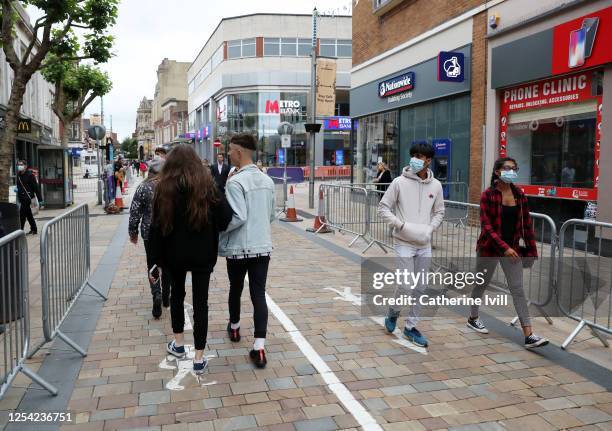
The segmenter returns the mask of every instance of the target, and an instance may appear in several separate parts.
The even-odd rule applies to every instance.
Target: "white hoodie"
[[[393,229],[393,235],[397,244],[409,245],[419,248],[424,248],[430,246],[432,233],[442,222],[444,215],[444,204],[442,187],[439,181],[433,177],[432,171],[427,169],[427,179],[422,179],[411,171],[409,167],[405,167],[401,176],[394,179],[378,205],[378,213]]]

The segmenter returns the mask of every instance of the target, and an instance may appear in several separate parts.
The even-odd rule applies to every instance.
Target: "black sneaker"
[[[196,362],[194,359],[193,365],[193,369],[194,373],[198,375],[203,374],[207,369],[208,365],[208,361],[205,357],[202,362]]]
[[[153,298],[153,303],[152,314],[155,319],[159,319],[162,313],[162,307],[161,309],[162,303],[162,299],[160,294],[156,294]]]
[[[170,297],[169,293],[162,293],[162,303],[164,308],[168,308],[170,305]]]
[[[469,318],[466,324],[467,327],[477,332],[485,334],[488,334],[489,332],[485,325],[484,325],[480,319],[473,319]]]
[[[547,345],[550,342],[546,338],[540,337],[532,333],[532,334],[525,338],[525,348],[530,349],[539,347]]]
[[[266,367],[267,361],[264,349],[256,350],[252,349],[254,350],[251,350],[249,356],[252,361],[256,367],[261,369]]]
[[[185,357],[186,353],[184,346],[176,346],[174,339],[173,341],[167,343],[166,348],[167,352],[172,355],[178,358],[182,358]]]
[[[28,233],[28,235],[37,235],[37,231],[30,230]]]
[[[228,334],[232,342],[239,342],[241,338],[240,335],[240,328],[233,329],[232,330],[231,325],[228,321],[227,330]]]

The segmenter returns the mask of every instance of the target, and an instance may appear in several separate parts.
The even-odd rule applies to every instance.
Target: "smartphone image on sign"
[[[589,58],[591,56],[593,48],[598,27],[599,19],[598,17],[594,17],[590,18],[583,19],[582,28],[586,30],[585,44],[585,58]]]
[[[585,45],[586,41],[587,29],[581,28],[570,33],[569,61],[569,67],[578,67],[584,65],[585,61]]]

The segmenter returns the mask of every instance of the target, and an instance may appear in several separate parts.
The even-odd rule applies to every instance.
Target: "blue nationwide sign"
[[[411,90],[414,88],[415,75],[414,72],[407,72],[403,74],[386,80],[379,83],[379,97],[384,98],[389,97],[389,96]]]

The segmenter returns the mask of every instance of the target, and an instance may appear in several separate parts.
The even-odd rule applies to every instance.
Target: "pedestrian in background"
[[[28,234],[37,235],[37,227],[32,210],[32,203],[38,203],[38,206],[42,205],[42,199],[39,186],[35,176],[27,167],[27,162],[24,160],[20,160],[17,164],[16,187],[17,185],[17,199],[20,205],[20,217],[21,229],[24,229],[26,218],[30,226],[30,230]]]
[[[223,154],[218,154],[216,163],[211,166],[211,172],[215,182],[221,193],[225,193],[225,187],[228,177],[230,173],[230,166],[225,162],[225,158]]]
[[[253,154],[256,149],[256,140],[251,134],[238,134],[231,137],[229,154],[232,162],[238,168],[226,184],[226,197],[234,213],[230,224],[220,236],[220,255],[227,258],[227,267],[230,289],[228,302],[229,308],[229,321],[226,329],[232,342],[240,341],[240,303],[246,275],[248,272],[250,297],[253,305],[254,331],[254,343],[249,355],[255,366],[263,369],[267,363],[264,346],[267,330],[268,312],[265,294],[265,289],[270,256],[272,251],[271,224],[275,218],[274,185],[272,179],[260,171],[253,162]]]
[[[164,160],[160,159],[153,162],[149,168],[149,173],[148,178],[139,185],[135,193],[131,204],[128,230],[130,239],[133,244],[137,244],[138,240],[138,228],[140,224],[140,232],[144,243],[147,260],[147,271],[150,271],[154,265],[152,258],[151,247],[149,237],[151,222],[153,198],[158,175],[164,165]],[[154,283],[150,281],[150,286],[153,304],[152,311],[153,318],[158,319],[162,314],[162,306],[167,309],[170,305],[169,301],[171,281],[169,271],[161,271],[161,278],[158,270],[154,269],[153,275],[158,281]]]
[[[373,179],[373,183],[375,183],[378,185],[376,187],[379,192],[386,192],[392,180],[391,174],[385,163],[381,160],[377,165],[377,177]]]
[[[404,168],[402,175],[393,180],[379,203],[378,213],[393,229],[394,247],[403,268],[413,273],[417,273],[428,270],[431,257],[431,243],[433,231],[441,224],[445,213],[442,187],[439,181],[433,177],[433,173],[429,168],[435,153],[433,146],[428,143],[414,144],[410,150],[410,165]],[[403,333],[408,340],[420,347],[428,347],[428,339],[416,328],[420,315],[420,299],[426,288],[426,284],[421,281],[411,285],[401,285],[396,289],[395,296],[407,295],[415,299],[415,305],[410,305]],[[400,311],[398,307],[390,306],[385,321],[385,327],[390,334],[395,330]]]
[[[148,167],[146,163],[142,160],[141,159],[139,166],[140,173],[143,178],[144,178],[146,173],[148,169]]]
[[[533,333],[527,301],[523,286],[523,276],[524,264],[529,266],[538,255],[532,221],[526,196],[519,188],[512,184],[517,179],[518,165],[514,159],[508,157],[498,159],[494,165],[490,187],[481,194],[480,209],[481,232],[477,242],[477,272],[484,273],[484,283],[476,285],[472,292],[472,298],[482,298],[499,262],[501,264],[525,338],[524,346],[529,349],[546,345],[548,340]],[[488,329],[478,317],[479,305],[473,305],[467,323],[467,327],[481,333],[488,333]]]
[[[152,223],[149,239],[150,243],[151,262],[169,273],[172,283],[170,300],[172,327],[175,338],[166,345],[167,352],[176,357],[184,357],[186,353],[184,345],[184,305],[186,272],[191,272],[192,283],[195,357],[193,367],[194,372],[198,374],[203,373],[208,364],[204,356],[208,325],[208,294],[210,277],[217,260],[219,232],[226,229],[232,217],[232,211],[225,198],[217,189],[209,172],[203,169],[201,159],[190,145],[178,145],[170,151],[160,174],[154,193]],[[154,274],[151,281],[156,282]]]

